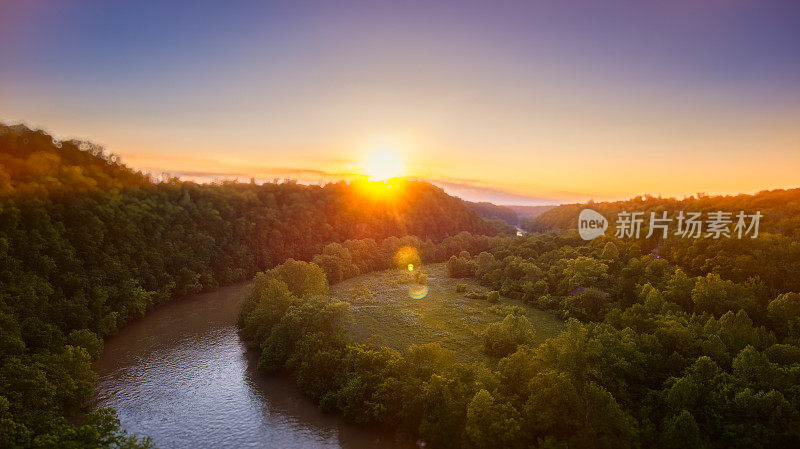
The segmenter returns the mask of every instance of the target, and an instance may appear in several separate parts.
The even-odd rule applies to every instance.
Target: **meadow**
[[[331,286],[329,295],[333,298],[348,302],[352,306],[347,316],[347,328],[351,338],[359,342],[368,342],[378,346],[385,345],[393,349],[402,350],[409,346],[437,342],[447,349],[455,351],[462,362],[491,362],[491,358],[483,352],[482,334],[488,325],[495,322],[501,322],[506,315],[514,311],[524,314],[532,324],[535,332],[531,343],[535,346],[556,335],[565,327],[563,321],[548,312],[532,308],[521,301],[501,296],[499,303],[493,304],[484,299],[470,298],[455,289],[460,284],[466,284],[468,292],[488,293],[489,289],[480,285],[474,278],[448,278],[445,263],[425,264],[412,272],[397,268],[360,275]],[[417,271],[427,275],[427,294],[419,300],[411,296],[419,296],[423,287],[415,281]]]

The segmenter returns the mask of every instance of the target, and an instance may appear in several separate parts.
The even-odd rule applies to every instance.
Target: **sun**
[[[364,163],[364,168],[370,180],[377,181],[381,181],[396,177],[402,176],[404,169],[403,160],[398,152],[390,148],[382,148],[371,151]]]

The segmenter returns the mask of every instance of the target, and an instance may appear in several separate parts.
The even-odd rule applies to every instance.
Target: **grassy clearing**
[[[395,349],[403,349],[409,345],[439,342],[445,347],[457,352],[461,361],[489,361],[488,357],[482,353],[482,332],[491,323],[501,321],[513,306],[519,306],[534,326],[536,332],[534,344],[538,344],[555,335],[563,329],[563,322],[549,313],[534,309],[517,300],[501,297],[499,304],[492,304],[485,300],[466,298],[463,293],[456,293],[456,284],[467,284],[469,290],[486,293],[487,289],[471,279],[453,279],[447,277],[445,264],[429,264],[420,269],[428,278],[428,293],[423,299],[412,299],[410,292],[420,287],[415,283],[413,274],[406,270],[395,269],[363,275],[342,282],[331,287],[331,296],[350,303],[352,307],[348,317],[348,330],[356,341],[369,341],[378,345],[386,345]]]

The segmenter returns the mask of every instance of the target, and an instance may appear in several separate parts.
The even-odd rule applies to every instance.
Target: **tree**
[[[470,259],[469,254],[463,251],[460,256],[456,257],[455,255],[451,256],[447,263],[447,272],[449,277],[457,278],[464,277],[474,277],[476,267],[475,262]]]
[[[708,276],[698,279],[692,292],[692,300],[694,303],[694,309],[700,312],[706,312],[714,314],[718,316],[725,312],[728,308],[728,284],[717,275],[713,274],[709,274]]]
[[[694,305],[692,293],[695,285],[694,281],[688,277],[684,271],[679,268],[677,268],[668,282],[664,294],[666,299],[679,305],[683,310],[690,311],[694,310]]]
[[[522,431],[520,415],[511,404],[496,401],[494,397],[485,389],[481,389],[472,399],[467,408],[466,432],[471,442],[478,448],[514,447],[521,438]]]
[[[487,354],[497,357],[503,357],[515,351],[519,345],[530,343],[534,335],[534,331],[532,326],[526,316],[520,315],[509,314],[499,323],[493,323],[488,326],[484,332],[483,338],[484,350]]]
[[[465,423],[468,398],[463,395],[457,380],[449,378],[439,374],[433,374],[423,387],[421,392],[423,399],[423,410],[418,432],[424,439],[437,447],[448,448],[458,448],[463,446],[466,439]]]
[[[485,251],[482,251],[475,259],[475,277],[481,280],[490,273],[496,269],[500,267],[500,265],[492,254]]]
[[[74,330],[68,335],[66,340],[67,344],[85,349],[92,359],[95,360],[99,357],[103,349],[103,340],[94,333],[88,329],[81,329],[79,330]]]
[[[602,260],[607,261],[612,263],[617,261],[620,256],[619,251],[617,247],[613,241],[609,241],[604,246],[600,256]]]
[[[584,257],[578,257],[578,258],[567,260],[563,275],[565,287],[565,292],[571,292],[577,288],[593,287],[598,289],[602,289],[606,288],[608,277],[608,266],[604,263],[592,258]]]
[[[787,293],[781,295],[769,302],[767,309],[769,318],[775,329],[783,335],[790,336],[795,338],[800,337],[800,293]]]
[[[700,430],[692,414],[683,408],[678,414],[666,417],[662,422],[662,432],[660,438],[659,445],[665,449],[671,449],[696,448],[703,447]]]
[[[245,338],[258,344],[266,340],[275,325],[280,321],[295,298],[290,292],[286,283],[280,280],[272,278],[261,272],[255,279],[250,291],[243,304],[239,322]]]
[[[315,295],[326,295],[328,292],[328,285],[325,273],[318,265],[289,258],[285,262],[271,270],[265,272],[266,275],[285,282],[289,290],[293,295],[301,297],[308,294]]]

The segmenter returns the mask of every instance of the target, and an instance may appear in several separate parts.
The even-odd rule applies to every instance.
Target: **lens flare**
[[[408,291],[409,296],[413,299],[418,300],[422,299],[426,297],[429,291],[428,286],[416,284],[409,286]]]
[[[395,268],[407,269],[409,271],[419,268],[421,261],[420,256],[416,248],[409,246],[403,246],[394,255]]]

